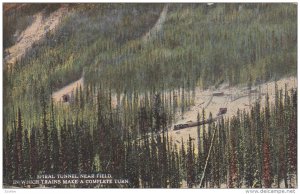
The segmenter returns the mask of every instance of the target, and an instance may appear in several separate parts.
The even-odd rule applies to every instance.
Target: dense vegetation
[[[81,4],[74,6],[70,11],[70,15],[66,18],[54,33],[47,33],[47,38],[39,43],[34,45],[21,60],[16,63],[11,69],[4,68],[4,100],[6,105],[4,109],[6,113],[5,118],[10,117],[12,113],[11,106],[20,107],[27,112],[23,115],[38,116],[34,113],[40,113],[41,109],[37,106],[39,99],[39,93],[42,87],[45,88],[46,95],[50,97],[51,89],[53,91],[79,78],[82,74],[83,68],[89,66],[99,52],[107,47],[119,48],[124,42],[148,31],[158,18],[162,6],[159,4],[112,4]]]
[[[98,93],[96,102],[88,102],[89,98],[79,93],[76,102],[72,105],[72,110],[66,111],[65,116],[57,118],[57,114],[52,103],[48,104],[45,100],[45,96],[41,96],[41,104],[43,111],[42,118],[39,123],[33,123],[31,128],[24,127],[24,123],[29,121],[23,119],[22,110],[18,109],[12,125],[13,131],[5,133],[4,151],[4,182],[8,184],[17,179],[35,179],[38,174],[92,173],[103,172],[112,174],[114,178],[129,178],[129,183],[125,187],[175,188],[182,187],[186,183],[188,187],[220,188],[222,185],[230,188],[253,187],[263,188],[279,187],[283,181],[285,189],[294,187],[297,169],[297,115],[297,90],[278,91],[276,87],[275,104],[269,104],[269,98],[266,94],[266,106],[262,108],[259,101],[252,108],[250,112],[238,111],[236,116],[229,119],[221,118],[218,122],[198,127],[198,137],[196,143],[191,137],[179,147],[168,136],[167,125],[171,108],[169,101],[159,94],[155,94],[153,98],[146,98],[138,103],[138,99],[123,98],[126,105],[121,109],[112,110],[109,94]],[[96,115],[88,119],[82,117],[84,107],[90,104],[94,106]],[[96,185],[51,185],[55,187],[91,187]],[[70,111],[79,110],[75,119],[68,118]],[[198,121],[207,117],[203,109],[202,115],[198,114]],[[116,184],[107,187],[121,187]]]
[[[18,61],[10,68],[4,67],[3,77],[4,87],[4,182],[9,185],[13,179],[35,178],[37,174],[48,173],[79,173],[102,172],[110,173],[117,178],[129,178],[130,182],[126,187],[181,187],[186,183],[188,187],[219,187],[223,185],[230,187],[276,187],[283,181],[286,187],[295,187],[291,181],[296,175],[296,146],[297,90],[283,92],[276,90],[275,104],[260,108],[260,101],[249,112],[239,111],[235,117],[200,127],[197,142],[191,138],[179,147],[168,136],[167,129],[174,121],[176,112],[183,113],[194,101],[196,85],[204,88],[226,82],[233,86],[240,83],[255,84],[289,75],[296,75],[297,63],[297,7],[291,4],[214,4],[210,6],[206,4],[168,4],[166,20],[149,41],[144,41],[143,37],[154,25],[166,5],[160,4],[74,4],[68,8],[69,12],[55,31],[46,33],[46,38],[37,43]],[[47,6],[38,4],[27,11],[23,6],[20,12],[8,11],[4,17],[4,37],[9,37],[4,44],[5,49],[14,43],[12,34],[23,29],[32,22],[32,15],[42,10],[50,14],[61,5]],[[76,90],[73,101],[68,104],[54,103],[50,96],[52,92],[81,77],[85,77],[84,87]],[[199,116],[199,120],[207,118],[209,114],[204,111]],[[113,96],[117,96],[117,106],[113,107],[111,103]]]
[[[50,97],[50,88],[54,91],[79,78],[84,73],[85,83],[101,85],[117,93],[127,92],[157,90],[164,88],[173,89],[184,88],[191,91],[197,84],[203,87],[218,85],[223,82],[228,82],[232,85],[239,83],[257,84],[272,79],[278,79],[283,76],[296,74],[297,11],[296,6],[289,4],[215,4],[211,6],[204,4],[169,4],[166,21],[162,26],[162,30],[149,42],[143,42],[141,37],[154,25],[164,5],[160,4],[81,4],[72,6],[70,13],[55,32],[47,34],[47,38],[34,46],[12,69],[5,69],[4,76],[4,87],[5,111],[9,117],[12,113],[10,106],[21,107],[27,115],[41,112],[40,108],[35,106],[39,100],[37,93],[43,86]]]
[[[231,86],[240,83],[259,83],[286,75],[295,75],[297,52],[295,42],[297,38],[296,15],[296,6],[288,4],[218,4],[212,7],[202,4],[191,4],[186,5],[172,4],[169,8],[167,19],[163,27],[163,31],[157,35],[156,39],[145,45],[141,41],[133,41],[122,47],[117,55],[126,56],[122,61],[106,63],[107,54],[101,52],[87,72],[87,80],[93,82],[97,80],[108,83],[117,90],[147,89],[151,86],[157,88],[165,86],[175,88],[191,85],[199,84],[204,87],[225,82],[229,82]],[[122,78],[123,82],[119,83],[114,77]]]

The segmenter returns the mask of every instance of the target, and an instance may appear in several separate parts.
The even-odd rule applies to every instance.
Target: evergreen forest
[[[106,173],[115,178],[128,179],[128,184],[93,185],[85,184],[53,184],[46,187],[61,188],[89,188],[93,187],[120,188],[297,188],[297,88],[280,88],[275,84],[273,101],[268,93],[254,102],[247,111],[241,107],[231,118],[225,114],[214,121],[197,127],[197,137],[182,138],[178,143],[168,134],[178,119],[176,115],[184,113],[194,107],[197,89],[217,89],[223,84],[233,87],[245,86],[249,88],[290,76],[297,77],[297,6],[291,3],[172,3],[168,4],[152,3],[130,3],[14,4],[5,3],[3,7],[3,151],[3,186],[36,187],[31,185],[13,184],[13,180],[30,180],[44,174],[81,174]],[[44,37],[35,42],[15,63],[5,63],[11,55],[8,50],[20,41],[17,37],[35,22],[35,15],[41,13],[44,21],[62,8],[67,10],[55,29],[46,31]],[[57,101],[52,94],[79,79],[84,79],[83,84],[75,88],[67,102]],[[199,123],[213,117],[210,111],[202,108],[195,119]]]

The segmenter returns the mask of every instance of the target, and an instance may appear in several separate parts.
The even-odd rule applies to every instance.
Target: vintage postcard
[[[265,189],[297,189],[297,3],[240,3],[229,3],[3,3],[3,152],[3,189],[62,188],[153,188],[252,189],[256,188]]]

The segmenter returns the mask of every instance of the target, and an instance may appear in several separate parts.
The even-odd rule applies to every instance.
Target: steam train
[[[201,125],[210,123],[216,121],[219,117],[220,116],[224,114],[226,114],[227,110],[227,108],[220,108],[218,113],[217,116],[218,117],[213,118],[209,118],[203,121],[195,122],[191,122],[183,124],[174,125],[174,129],[172,130],[178,130],[186,128],[193,127]]]

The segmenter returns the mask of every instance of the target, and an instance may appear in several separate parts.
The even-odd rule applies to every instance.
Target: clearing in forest
[[[264,107],[265,103],[265,96],[267,92],[269,95],[269,102],[274,104],[275,100],[275,81],[271,81],[273,82],[268,82],[255,87],[258,91],[255,93],[251,93],[251,96],[247,95],[245,88],[239,87],[226,87],[225,83],[218,90],[224,91],[224,96],[214,96],[212,99],[212,93],[215,91],[211,89],[205,90],[201,90],[200,88],[196,88],[195,105],[185,112],[184,111],[183,120],[180,112],[177,113],[176,117],[177,122],[175,122],[169,130],[169,138],[170,136],[175,143],[181,144],[182,137],[185,144],[189,138],[189,134],[192,138],[197,138],[197,127],[187,128],[175,131],[173,129],[174,125],[187,123],[189,121],[197,121],[197,115],[199,111],[201,117],[202,119],[202,109],[205,108],[205,117],[208,118],[210,111],[214,118],[219,111],[219,108],[227,108],[227,112],[223,117],[229,118],[236,114],[238,110],[244,110],[249,111],[251,107],[260,96],[261,100],[261,106]],[[278,90],[282,89],[284,91],[286,85],[288,90],[292,89],[297,87],[297,77],[288,77],[277,81]],[[211,99],[211,101],[208,105],[208,103]],[[202,131],[202,125],[201,128]]]

